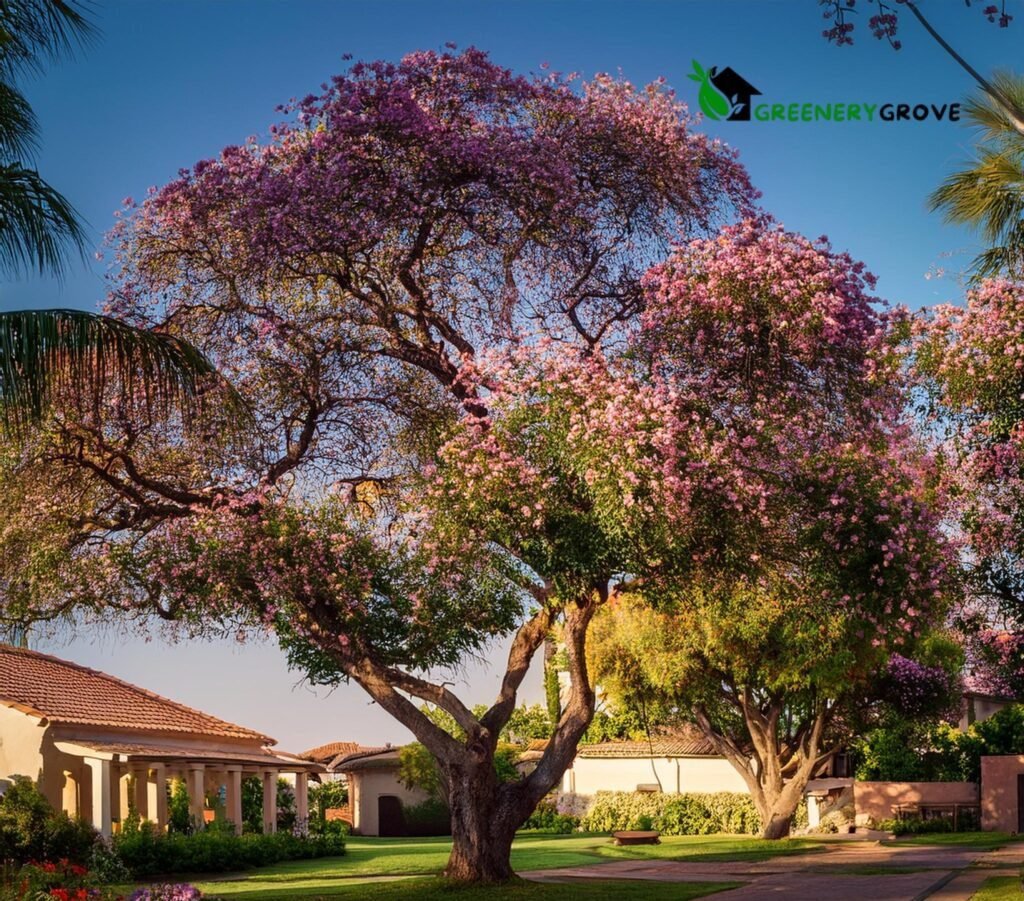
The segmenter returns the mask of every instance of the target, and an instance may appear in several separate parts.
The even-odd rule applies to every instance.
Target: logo
[[[698,99],[700,107],[706,116],[712,120],[751,121],[751,97],[761,95],[760,91],[729,67],[719,71],[716,66],[706,71],[697,60],[692,60],[693,71],[688,77],[700,84]]]
[[[698,100],[700,108],[708,119],[715,121],[776,122],[919,122],[927,120],[957,122],[961,114],[960,103],[869,102],[861,98],[852,98],[839,102],[814,102],[809,98],[782,98],[788,102],[753,103],[752,98],[763,94],[730,67],[705,69],[697,60],[692,60],[693,71],[687,76],[699,84]]]

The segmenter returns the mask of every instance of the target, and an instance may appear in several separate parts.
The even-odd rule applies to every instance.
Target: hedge
[[[666,835],[702,835],[718,833],[759,835],[761,829],[760,818],[750,796],[746,794],[730,792],[673,794],[628,792],[598,792],[594,797],[592,805],[581,821],[580,828],[588,832],[610,832],[637,828],[649,819],[653,828]],[[794,826],[806,824],[806,807],[802,803],[794,819]]]
[[[208,873],[227,872],[268,865],[283,861],[335,856],[345,853],[344,837],[340,834],[299,836],[286,832],[238,835],[223,829],[207,829],[190,835],[174,834],[158,834],[150,824],[143,824],[138,830],[115,836],[112,849],[135,878],[143,878],[181,873]]]

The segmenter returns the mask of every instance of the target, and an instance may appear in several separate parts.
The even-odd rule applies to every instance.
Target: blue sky
[[[98,245],[122,199],[165,182],[180,168],[266,130],[279,103],[310,92],[345,65],[340,56],[394,59],[415,48],[441,48],[447,40],[488,50],[496,61],[520,71],[536,71],[545,61],[561,71],[620,71],[637,84],[663,75],[695,109],[697,85],[685,78],[695,57],[705,66],[731,66],[761,90],[764,102],[944,104],[960,100],[974,87],[967,76],[904,11],[899,53],[872,38],[861,21],[854,46],[836,49],[821,38],[824,21],[815,0],[620,0],[354,2],[299,0],[99,0],[93,10],[101,36],[75,59],[55,65],[23,86],[41,121],[43,145],[38,161],[41,173],[68,196],[87,220]],[[950,122],[772,123],[707,122],[701,127],[738,148],[767,209],[788,226],[814,237],[825,233],[878,274],[880,295],[913,306],[960,299],[957,273],[978,249],[974,238],[926,211],[926,195],[971,150],[971,130]],[[314,692],[300,685],[272,645],[166,644],[111,634],[55,637],[45,648],[276,736],[292,751],[326,740],[404,741],[408,734],[353,687]],[[1008,30],[986,22],[980,4],[927,0],[921,5],[937,27],[979,70],[1022,68],[1024,9]],[[38,278],[0,285],[0,309],[60,305],[90,309],[103,299],[103,264],[91,260],[71,271],[62,284]],[[463,682],[470,701],[486,701],[496,686],[497,673],[481,662],[468,667]],[[855,20],[867,20],[875,6],[858,0]],[[525,691],[527,700],[541,700],[536,673]],[[938,266],[953,273],[942,279],[924,277]]]

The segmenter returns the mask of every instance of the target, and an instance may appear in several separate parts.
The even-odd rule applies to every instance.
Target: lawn
[[[739,883],[658,883],[620,880],[616,881],[587,880],[585,887],[578,884],[548,884],[521,882],[505,885],[499,889],[478,887],[452,888],[436,878],[416,878],[374,883],[361,882],[345,885],[327,882],[321,885],[310,883],[279,885],[264,883],[245,883],[246,888],[227,889],[223,884],[203,885],[204,898],[247,901],[276,901],[328,899],[364,899],[372,894],[373,901],[397,901],[414,898],[418,901],[477,901],[499,897],[504,901],[577,901],[583,894],[591,901],[647,901],[687,901],[736,887]]]
[[[971,897],[971,901],[1019,901],[1024,898],[1024,894],[1021,890],[1021,879],[1016,876],[1004,876],[989,879],[985,881],[980,890]]]
[[[211,897],[253,900],[268,898],[345,898],[367,893],[367,881],[390,877],[435,876],[444,868],[451,847],[449,838],[383,838],[351,837],[344,857],[283,863],[221,880],[203,881],[199,887]],[[517,838],[512,854],[512,865],[517,872],[594,864],[615,859],[649,859],[695,861],[756,861],[782,855],[822,850],[823,844],[796,838],[770,843],[749,836],[703,836],[665,837],[661,845],[620,848],[613,845],[607,835],[531,835]],[[409,896],[415,887],[417,897],[475,897],[442,889],[436,880],[373,883],[375,901]],[[510,898],[558,898],[579,897],[579,888],[566,895],[565,887],[525,885],[501,895]],[[629,892],[617,887],[613,895],[624,898],[656,897],[650,884],[645,884],[648,895],[633,894],[634,884],[628,885]],[[693,889],[698,894],[675,894],[670,897],[689,898],[721,890],[723,886],[702,884]],[[593,894],[588,881],[587,895]]]

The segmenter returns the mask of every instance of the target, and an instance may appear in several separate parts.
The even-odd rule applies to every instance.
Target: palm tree
[[[99,397],[108,386],[116,385],[128,396],[144,395],[148,408],[164,412],[168,402],[186,401],[195,396],[197,379],[214,372],[212,366],[196,349],[171,336],[133,328],[115,319],[79,311],[55,310],[0,312],[0,427],[14,428],[39,419],[49,403],[70,385]],[[40,69],[42,62],[74,49],[92,35],[93,28],[79,0],[0,0],[0,274],[17,275],[31,269],[60,276],[67,265],[69,252],[83,252],[86,233],[70,202],[50,186],[29,163],[39,134],[33,110],[13,82],[22,72]]]
[[[980,93],[965,104],[965,112],[970,123],[981,129],[976,158],[965,168],[950,175],[929,199],[932,210],[941,210],[947,222],[969,225],[979,230],[988,246],[972,263],[973,278],[978,279],[1002,273],[1019,276],[1024,275],[1024,138],[1005,105],[987,93]],[[994,85],[1017,109],[1024,109],[1024,78],[1003,71],[993,76]]]

